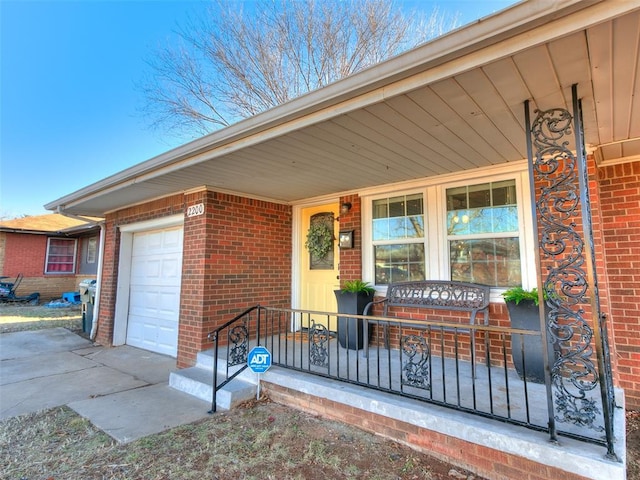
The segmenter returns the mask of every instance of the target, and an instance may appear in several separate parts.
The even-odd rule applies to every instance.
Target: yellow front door
[[[336,312],[337,308],[334,291],[339,288],[339,252],[338,245],[339,225],[337,220],[339,209],[338,203],[306,208],[302,210],[301,247],[300,257],[301,261],[301,286],[300,309],[326,312]],[[321,323],[331,330],[336,331],[336,319],[332,316],[327,326],[327,316],[319,315],[312,315],[311,319],[317,323]],[[308,316],[304,315],[301,326],[308,329],[310,321]],[[315,248],[308,249],[308,243],[312,243]]]

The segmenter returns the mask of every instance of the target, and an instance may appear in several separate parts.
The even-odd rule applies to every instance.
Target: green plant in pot
[[[503,298],[508,305],[511,302],[517,305],[522,301],[533,301],[537,307],[539,304],[539,296],[537,288],[534,288],[530,290],[526,290],[521,287],[514,287],[509,289],[502,293]]]
[[[521,379],[526,378],[529,382],[544,383],[544,364],[542,342],[541,337],[528,335],[512,334],[511,339],[512,359],[517,372]],[[540,332],[539,295],[537,288],[526,290],[521,287],[513,287],[502,293],[509,315],[512,328],[535,331]],[[543,292],[546,300],[546,292]]]
[[[360,280],[345,281],[342,288],[334,291],[338,306],[338,313],[343,314],[349,314],[362,315],[367,304],[372,301],[375,293],[375,288],[367,282]],[[338,316],[338,339],[341,347],[356,350],[364,348],[364,321],[360,319],[343,316]],[[371,330],[369,330],[369,338],[371,335]]]

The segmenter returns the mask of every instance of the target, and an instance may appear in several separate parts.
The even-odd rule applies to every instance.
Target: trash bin
[[[88,279],[80,282],[79,287],[80,297],[82,308],[83,332],[88,334],[91,332],[93,321],[93,309],[95,303],[96,283],[96,279]]]

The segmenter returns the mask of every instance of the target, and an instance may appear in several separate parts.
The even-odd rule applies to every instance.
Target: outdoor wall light
[[[343,215],[347,213],[352,208],[352,204],[349,202],[344,202],[343,204],[342,202],[340,209],[340,213]]]

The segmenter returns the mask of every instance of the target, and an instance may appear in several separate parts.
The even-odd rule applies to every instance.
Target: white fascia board
[[[617,1],[613,0],[559,0],[552,2],[528,0],[435,39],[417,48],[281,105],[181,146],[118,173],[45,205],[47,210],[64,209],[86,200],[221,156],[304,127],[383,100],[484,64],[521,50],[590,26],[640,8],[640,0]]]

